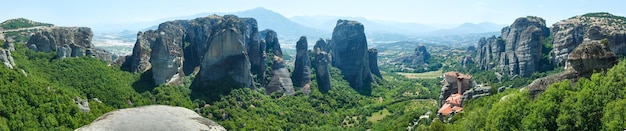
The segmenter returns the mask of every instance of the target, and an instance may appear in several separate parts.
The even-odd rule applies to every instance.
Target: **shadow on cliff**
[[[149,70],[141,74],[140,79],[132,84],[132,86],[136,92],[142,93],[147,91],[151,91],[155,88],[154,83],[155,83],[152,77],[153,76],[152,69],[149,69]]]

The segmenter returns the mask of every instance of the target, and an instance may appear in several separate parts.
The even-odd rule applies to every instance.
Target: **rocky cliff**
[[[0,48],[0,62],[2,62],[4,66],[10,69],[13,69],[14,66],[16,66],[13,58],[11,55],[11,51],[7,49]]]
[[[329,91],[331,89],[330,74],[328,65],[330,62],[330,56],[327,51],[328,49],[328,45],[324,40],[320,38],[316,43],[314,46],[315,59],[314,62],[314,67],[316,70],[316,78],[318,87],[320,91],[325,92]]]
[[[184,75],[182,71],[183,65],[183,37],[182,37],[185,33],[184,27],[181,25],[186,21],[176,21],[172,22],[167,22],[159,25],[159,29],[157,31],[157,37],[154,43],[151,43],[150,63],[152,66],[153,79],[154,79],[156,85],[167,84],[176,84],[180,81],[181,75]]]
[[[158,29],[138,33],[136,42],[132,55],[128,56],[122,66],[122,69],[132,72],[144,72],[150,70],[152,71],[152,77],[156,85],[165,84],[181,84],[180,78],[184,76],[198,74],[193,83],[198,86],[213,82],[219,79],[228,79],[233,80],[243,87],[253,87],[250,71],[251,67],[248,52],[253,51],[254,62],[260,62],[263,52],[260,48],[258,37],[258,31],[255,20],[250,18],[240,18],[231,15],[221,16],[213,15],[211,16],[198,18],[191,20],[185,20],[171,21],[160,24]],[[230,64],[235,64],[238,66],[227,66]],[[257,69],[261,66],[255,65]]]
[[[266,87],[266,94],[270,94],[274,92],[282,92],[287,95],[294,95],[295,91],[293,85],[292,80],[290,76],[289,70],[285,67],[285,63],[281,57],[275,55],[274,57],[273,55],[273,61],[271,67],[271,79],[267,86]]]
[[[368,49],[367,44],[366,37],[364,33],[364,26],[360,22],[347,20],[338,20],[336,26],[333,31],[332,36],[332,45],[331,49],[332,53],[332,65],[338,68],[342,71],[344,78],[349,82],[351,87],[358,90],[371,90],[371,85],[372,79],[371,70],[369,66]]]
[[[374,48],[370,48],[368,51],[369,63],[370,68],[370,72],[374,75],[380,78],[382,78],[382,74],[381,74],[379,69],[378,66],[378,50]]]
[[[104,60],[108,62],[112,62],[112,56],[108,53],[102,50],[97,50],[93,44],[91,43],[92,41],[93,34],[90,28],[84,27],[52,27],[50,28],[44,28],[40,31],[31,36],[27,43],[28,47],[33,50],[37,51],[46,52],[57,52],[57,58],[73,57],[88,56],[92,56]]]
[[[152,106],[147,106],[123,109],[112,111],[101,116],[95,120],[90,124],[77,129],[77,131],[109,130],[135,130],[139,131],[156,130],[195,130],[218,131],[225,131],[225,128],[213,121],[203,117],[191,110],[185,108],[160,105],[150,105]]]
[[[626,55],[626,31],[624,31],[626,28],[626,18],[606,13],[589,13],[582,15],[573,17],[553,24],[551,28],[553,48],[551,52],[553,64],[559,66],[564,66],[569,54],[584,41],[585,36],[591,35],[597,37],[594,39],[600,39],[607,38],[609,49],[618,55]],[[587,31],[591,28],[598,28],[598,31],[594,34],[590,34]]]
[[[294,86],[299,87],[308,87],[311,80],[310,79],[310,69],[311,71],[310,65],[311,65],[308,48],[307,37],[303,36],[297,41],[296,46],[296,51],[297,49],[295,65],[292,77],[293,75]]]
[[[125,57],[126,60],[124,62],[121,67],[122,69],[123,70],[135,73],[142,73],[152,68],[152,66],[150,62],[150,56],[152,52],[151,45],[151,43],[155,43],[157,37],[157,33],[153,30],[148,30],[150,31],[142,32],[138,32],[137,35],[137,39],[135,45],[134,44],[132,55],[128,56]]]
[[[487,39],[481,38],[478,43],[478,66],[482,69],[495,69],[510,75],[518,75],[526,77],[531,75],[539,69],[542,55],[545,51],[542,51],[542,42],[550,34],[549,29],[546,27],[545,20],[539,17],[530,16],[526,17],[517,18],[514,23],[508,27],[503,28],[501,32],[501,36],[497,38],[494,36]]]
[[[222,86],[226,84],[220,84],[227,81],[234,82],[235,85],[241,87],[253,87],[253,79],[250,71],[251,65],[247,53],[245,37],[246,33],[246,25],[245,21],[234,16],[228,16],[220,17],[214,16],[219,19],[220,19],[215,28],[214,31],[208,39],[209,41],[206,53],[203,54],[198,75],[196,77],[193,81],[192,86],[209,90],[217,90],[215,89],[206,89],[206,88],[219,85]]]
[[[285,64],[283,59],[283,55],[280,44],[277,37],[278,36],[276,32],[272,30],[265,30],[258,33],[266,36],[260,41],[266,44],[266,48],[267,56],[272,58],[270,63],[268,63],[271,68],[269,73],[270,77],[270,81],[268,83],[266,87],[266,94],[270,94],[277,91],[282,92],[288,95],[292,95],[296,93],[294,89],[293,84],[291,77],[291,74],[287,68]]]
[[[526,87],[529,91],[530,95],[536,96],[546,90],[549,85],[556,82],[560,82],[566,79],[575,82],[581,77],[590,77],[594,71],[606,70],[606,69],[610,68],[618,62],[618,58],[610,49],[607,45],[608,43],[607,39],[600,40],[596,40],[585,38],[585,40],[569,54],[566,66],[564,71],[560,73],[548,76],[534,80],[530,85]]]
[[[412,55],[408,56],[402,57],[396,60],[397,62],[406,63],[415,66],[421,66],[427,64],[431,56],[427,49],[424,45],[419,45],[419,46],[415,48]]]

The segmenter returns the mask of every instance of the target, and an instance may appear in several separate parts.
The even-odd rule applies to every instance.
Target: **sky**
[[[505,0],[310,0],[304,1],[292,0],[154,0],[0,0],[0,22],[8,19],[21,17],[37,21],[55,24],[61,26],[88,26],[119,25],[155,21],[159,19],[191,15],[208,12],[233,12],[242,11],[259,7],[263,7],[288,17],[299,16],[339,16],[362,17],[373,20],[379,20],[436,25],[489,22],[508,25],[512,23],[516,18],[530,15],[543,17],[548,25],[564,19],[590,12],[607,12],[622,16],[626,15],[626,1],[618,0],[519,0],[515,1]]]

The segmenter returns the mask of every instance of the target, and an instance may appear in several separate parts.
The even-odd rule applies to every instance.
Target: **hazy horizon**
[[[233,0],[225,1],[208,1],[194,0],[183,2],[174,2],[163,0],[157,0],[149,1],[145,0],[129,1],[116,0],[100,1],[60,0],[58,1],[4,1],[8,6],[2,7],[4,14],[0,15],[0,21],[20,17],[42,22],[50,23],[61,26],[85,26],[94,28],[97,33],[97,28],[121,26],[144,22],[153,22],[161,19],[191,15],[210,12],[236,12],[248,10],[260,7],[276,12],[288,18],[296,16],[337,16],[362,17],[370,20],[425,24],[433,26],[459,25],[465,23],[479,23],[488,22],[505,25],[509,25],[516,18],[526,16],[536,16],[543,17],[549,25],[561,20],[591,12],[607,12],[622,16],[626,13],[626,9],[621,7],[626,2],[602,0],[598,1],[582,0],[574,0],[544,1],[538,0],[516,1],[509,1],[505,2],[493,0],[464,1],[460,0],[432,1],[395,0],[387,1],[332,1],[328,0],[308,1],[282,1],[278,0],[256,1]]]

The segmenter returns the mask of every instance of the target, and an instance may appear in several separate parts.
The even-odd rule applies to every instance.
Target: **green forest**
[[[437,104],[435,100],[439,97],[440,88],[439,79],[428,79],[422,80],[408,79],[402,76],[390,73],[384,73],[384,79],[377,78],[371,95],[362,95],[352,89],[342,77],[338,68],[331,68],[333,89],[328,92],[320,92],[317,88],[314,74],[312,78],[311,87],[313,92],[309,95],[305,95],[300,92],[293,96],[285,96],[281,94],[264,95],[263,91],[246,88],[234,89],[229,95],[221,97],[218,101],[208,103],[199,99],[191,99],[192,91],[187,83],[183,86],[165,86],[153,87],[149,72],[141,74],[134,74],[122,71],[115,65],[109,65],[95,58],[89,57],[54,59],[55,53],[47,53],[37,52],[27,49],[23,44],[16,44],[16,51],[12,52],[17,67],[13,70],[0,66],[0,108],[0,130],[71,130],[90,123],[98,117],[107,112],[117,109],[157,104],[180,106],[199,111],[201,115],[210,118],[230,130],[322,130],[326,129],[339,130],[363,130],[367,129],[386,130],[404,129],[414,119],[427,112],[436,110]],[[73,100],[78,98],[88,100],[90,109],[89,113],[81,112]]]
[[[452,121],[444,126],[437,127],[447,130],[619,130],[626,129],[626,112],[623,111],[626,104],[626,80],[626,63],[622,58],[621,62],[608,71],[595,73],[591,78],[581,78],[576,82],[564,81],[553,84],[542,94],[534,98],[528,95],[528,91],[517,88],[510,89],[502,93],[469,101],[464,108],[464,112],[454,116]]]
[[[180,106],[198,111],[201,115],[217,122],[230,130],[404,130],[414,120],[429,111],[435,112],[438,107],[437,99],[441,90],[441,78],[433,79],[409,79],[403,76],[388,72],[383,72],[384,79],[377,78],[371,95],[363,95],[354,90],[342,79],[340,70],[331,67],[331,80],[334,88],[328,92],[320,92],[317,87],[313,73],[311,85],[312,92],[309,96],[299,92],[292,97],[276,93],[268,96],[259,89],[239,88],[213,102],[208,102],[190,97],[193,91],[189,86],[166,86],[152,87],[148,72],[143,74],[132,74],[121,70],[115,65],[109,65],[95,58],[88,57],[56,59],[54,53],[33,52],[20,44],[16,44],[16,51],[12,52],[18,67],[12,70],[0,65],[0,120],[0,130],[71,130],[88,124],[104,113],[117,109],[157,104]],[[583,78],[576,83],[564,81],[552,85],[542,94],[533,99],[524,89],[513,88],[497,94],[468,101],[463,112],[453,117],[449,123],[434,122],[422,122],[414,129],[423,130],[614,130],[626,129],[626,115],[624,111],[626,103],[626,80],[626,62],[622,62],[605,72],[598,72],[588,79]],[[476,72],[475,77],[477,81],[492,82],[494,87],[501,85],[511,85],[522,87],[537,78],[561,71],[557,70],[543,73],[537,73],[531,77],[498,83],[493,79],[493,72],[487,71],[480,72],[470,69],[459,69],[464,72]],[[91,110],[87,113],[80,111],[74,102],[75,98],[88,99]],[[435,118],[434,112],[429,118]]]

